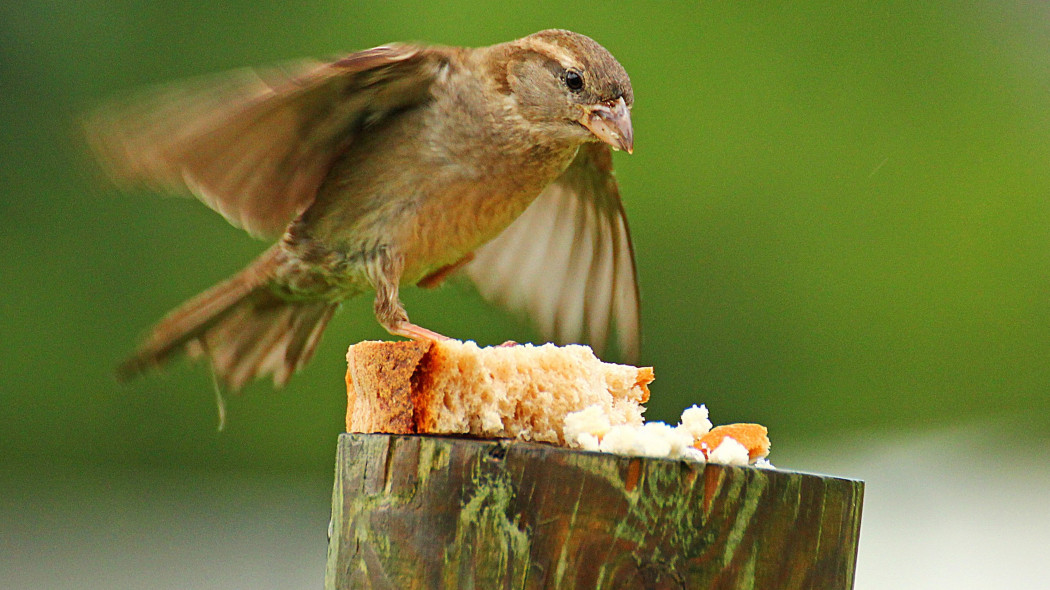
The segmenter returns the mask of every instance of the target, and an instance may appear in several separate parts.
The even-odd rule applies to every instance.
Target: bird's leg
[[[403,268],[403,258],[384,249],[379,249],[376,254],[375,258],[365,265],[368,278],[376,292],[374,309],[377,320],[391,334],[417,340],[430,340],[441,341],[449,338],[430,330],[411,323],[399,299],[399,286]]]
[[[447,277],[463,268],[463,267],[474,259],[474,253],[471,252],[458,261],[440,268],[429,274],[417,282],[417,286],[421,288],[429,289],[438,287]]]

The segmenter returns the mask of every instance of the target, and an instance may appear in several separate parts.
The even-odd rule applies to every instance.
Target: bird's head
[[[630,112],[633,102],[633,93],[630,80],[625,70],[607,50],[589,37],[564,30],[545,30],[499,47],[500,88],[512,97],[521,116],[554,137],[582,142],[598,140],[629,153],[633,151],[633,135]]]

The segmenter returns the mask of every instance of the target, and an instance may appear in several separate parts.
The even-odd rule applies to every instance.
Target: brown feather
[[[147,339],[134,355],[118,368],[118,377],[129,379],[151,368],[161,366],[181,354],[208,356],[217,378],[233,391],[263,375],[272,374],[276,385],[282,385],[312,357],[324,328],[338,307],[338,301],[292,301],[284,299],[270,289],[269,281],[284,256],[276,246],[270,249],[254,263],[237,275],[190,300],[172,312],[154,327]]]
[[[98,109],[86,122],[87,139],[112,178],[119,183],[175,192],[189,191],[236,225],[258,236],[277,236],[293,217],[310,205],[332,162],[348,144],[361,125],[427,99],[426,88],[432,83],[442,59],[437,51],[409,45],[390,45],[358,52],[330,63],[305,62],[263,72],[246,70],[160,87]]]

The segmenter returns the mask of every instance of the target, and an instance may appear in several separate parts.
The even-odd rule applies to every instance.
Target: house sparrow
[[[88,139],[114,180],[150,188],[188,191],[236,225],[259,237],[281,234],[279,240],[239,274],[187,302],[160,321],[118,373],[128,378],[181,353],[207,356],[217,377],[232,391],[266,374],[279,386],[307,362],[341,301],[374,290],[376,318],[392,334],[421,340],[445,337],[410,322],[398,296],[401,285],[435,286],[455,271],[465,273],[488,299],[529,314],[545,336],[563,342],[584,338],[600,350],[614,325],[624,357],[636,358],[639,342],[638,292],[631,239],[612,170],[610,148],[632,152],[632,87],[626,72],[607,50],[586,36],[563,30],[547,30],[510,42],[479,49],[393,44],[357,52],[331,62],[302,64],[271,72],[243,72],[159,89],[98,111],[87,123]]]

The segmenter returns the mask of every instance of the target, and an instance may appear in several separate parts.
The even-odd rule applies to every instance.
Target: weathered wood
[[[330,541],[325,587],[330,590],[361,589],[650,589],[847,589],[852,587],[861,513],[863,482],[793,472],[582,452],[531,443],[414,435],[344,434],[339,440],[333,502],[333,534]]]

